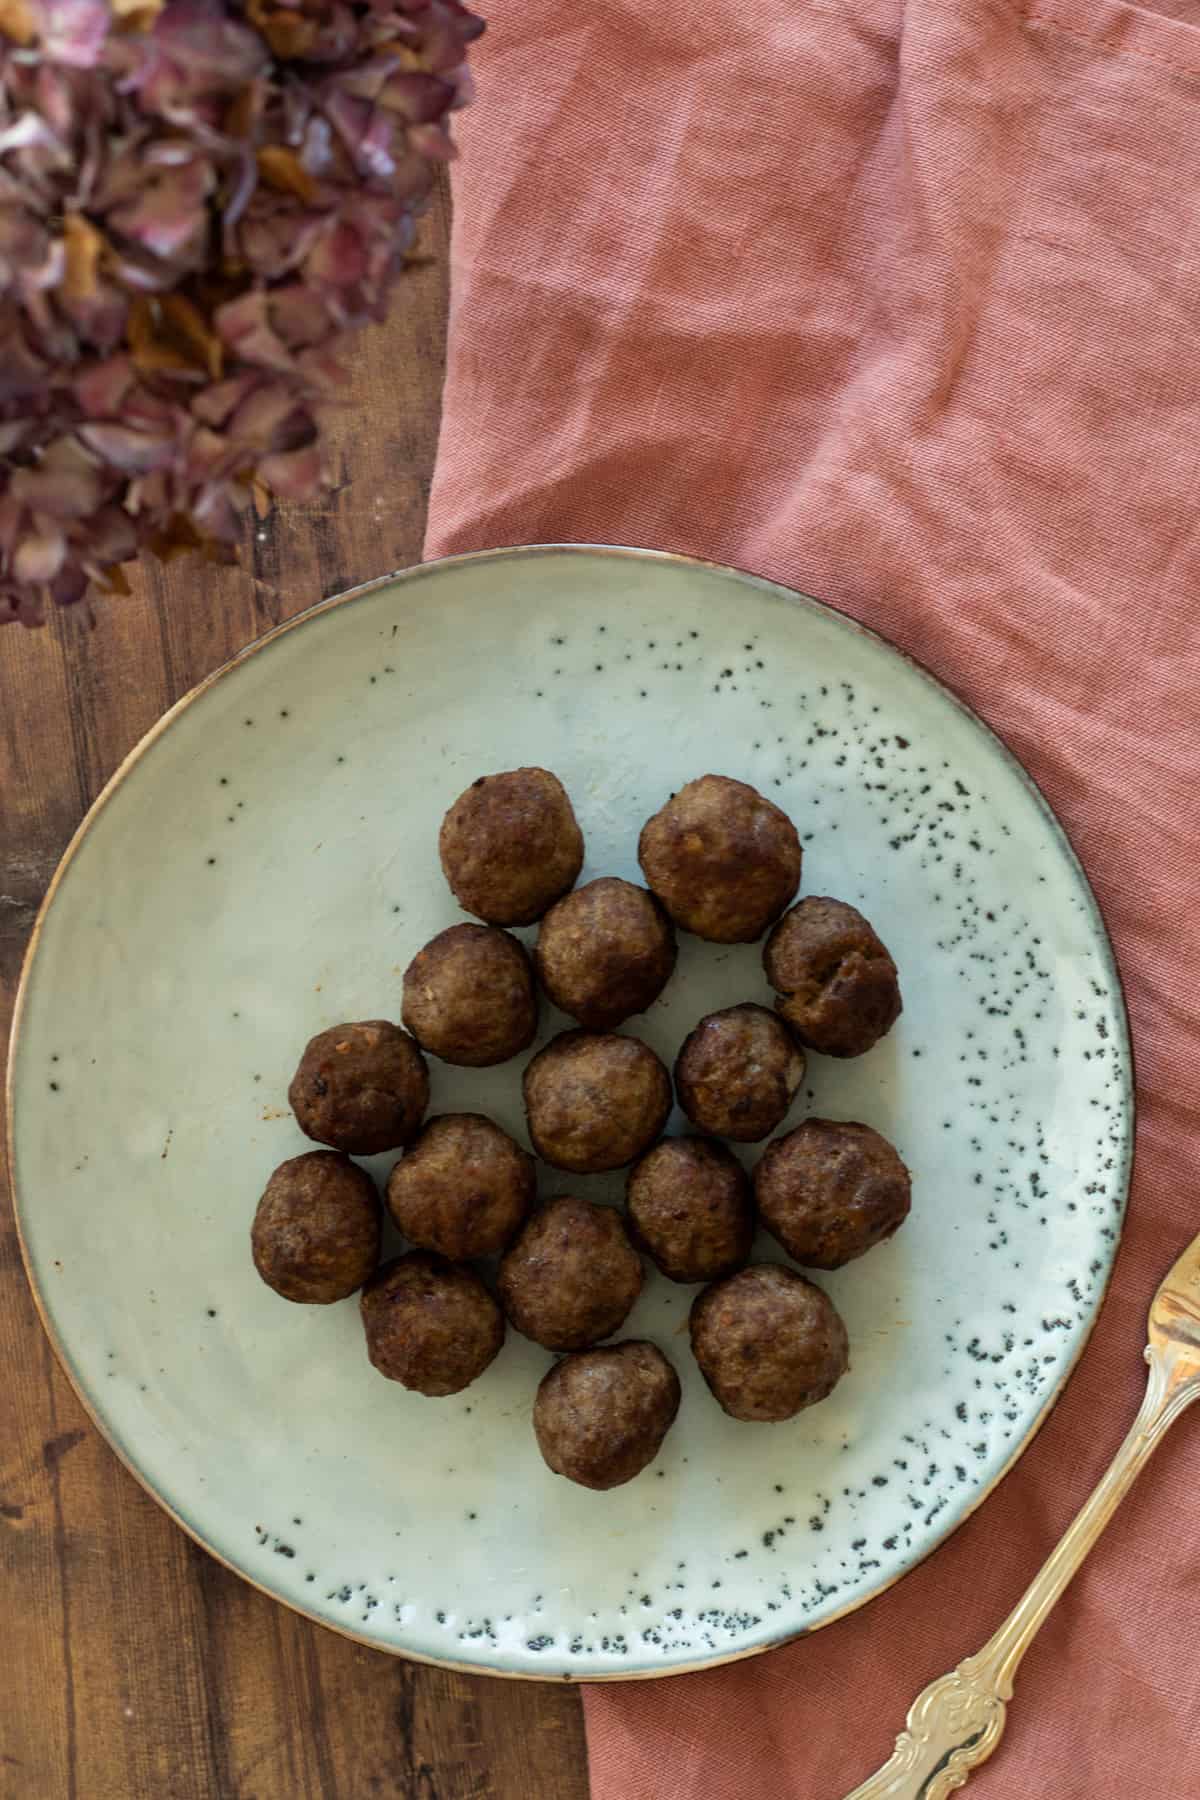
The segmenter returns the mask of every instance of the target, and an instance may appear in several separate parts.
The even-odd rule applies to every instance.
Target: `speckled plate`
[[[837,613],[749,576],[650,553],[549,547],[430,565],[321,606],[259,643],[168,714],[116,775],[70,847],[40,920],[20,996],[12,1071],[13,1162],[27,1266],[58,1353],[102,1431],[141,1481],[206,1548],[283,1602],[385,1650],[512,1675],[593,1678],[664,1674],[758,1650],[863,1604],[935,1547],[990,1490],[1036,1431],[1087,1339],[1119,1238],[1132,1138],[1130,1056],[1118,974],[1088,883],[1048,807],[1010,753],[931,676]],[[792,813],[805,842],[804,890],[847,897],[874,919],[900,964],[906,1011],[886,1042],[851,1064],[813,1058],[804,1110],[870,1122],[894,1140],[914,1171],[915,1211],[896,1239],[824,1281],[849,1324],[853,1368],[829,1400],[785,1425],[739,1425],[719,1412],[689,1358],[685,1320],[693,1290],[650,1279],[627,1330],[659,1342],[683,1377],[682,1411],[657,1462],[626,1488],[595,1495],[548,1473],[529,1428],[532,1395],[551,1358],[514,1333],[485,1377],[460,1397],[430,1402],[383,1380],[366,1363],[356,1302],[321,1310],[288,1305],[257,1280],[247,1241],[255,1201],[273,1165],[307,1147],[286,1107],[287,1078],[307,1036],[342,1019],[399,1014],[399,975],[417,946],[459,916],[437,866],[436,833],[444,808],[476,774],[532,762],[555,768],[572,794],[588,845],[585,873],[632,876],[640,822],[686,779],[712,768],[750,781]],[[757,951],[685,940],[668,995],[634,1026],[668,1062],[702,1012],[767,994]],[[518,1065],[474,1072],[433,1064],[433,1109],[482,1109],[522,1136]],[[570,1183],[591,1197],[619,1198],[619,1176]],[[543,1169],[544,1194],[567,1184]]]

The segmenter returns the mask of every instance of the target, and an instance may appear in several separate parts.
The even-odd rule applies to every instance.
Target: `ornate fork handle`
[[[982,1657],[968,1658],[954,1670],[936,1679],[921,1692],[908,1712],[907,1729],[898,1736],[894,1753],[888,1762],[846,1800],[941,1800],[965,1783],[971,1770],[989,1757],[1003,1733],[1006,1719],[1005,1697],[996,1692]]]
[[[941,1800],[965,1784],[971,1771],[989,1758],[1002,1736],[1016,1672],[1030,1643],[1171,1424],[1200,1393],[1200,1378],[1194,1356],[1182,1356],[1174,1343],[1146,1348],[1150,1371],[1146,1394],[1135,1422],[1104,1476],[1020,1601],[983,1649],[928,1685],[913,1703],[891,1759],[845,1800]]]

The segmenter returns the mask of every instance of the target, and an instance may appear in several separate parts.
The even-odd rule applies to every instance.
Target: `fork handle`
[[[1002,1736],[1016,1672],[1030,1643],[1172,1423],[1200,1391],[1192,1363],[1184,1375],[1172,1346],[1146,1348],[1150,1371],[1146,1393],[1137,1418],[1105,1474],[1014,1609],[983,1649],[925,1687],[913,1703],[891,1759],[847,1796],[845,1800],[943,1800],[966,1782],[971,1771],[989,1758]]]

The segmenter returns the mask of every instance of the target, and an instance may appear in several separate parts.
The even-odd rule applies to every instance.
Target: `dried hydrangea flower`
[[[390,289],[404,268],[438,163],[454,155],[448,116],[471,97],[465,52],[484,24],[453,0],[0,0],[0,618],[39,622],[47,600],[74,602],[90,587],[125,589],[121,564],[145,548],[161,555],[187,548],[232,561],[256,483],[287,498],[310,496],[323,480],[315,409],[342,378],[335,355],[345,334],[385,314]]]

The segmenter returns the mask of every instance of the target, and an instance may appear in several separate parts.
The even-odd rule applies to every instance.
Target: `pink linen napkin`
[[[594,1800],[836,1800],[884,1759],[917,1688],[979,1645],[1016,1598],[1113,1452],[1141,1395],[1144,1312],[1158,1277],[1200,1223],[1200,651],[1200,3],[1174,0],[1143,7],[1098,0],[737,0],[496,0],[477,61],[481,99],[460,125],[449,368],[428,554],[527,541],[600,540],[676,549],[736,563],[835,602],[928,662],[1009,739],[1065,820],[1101,894],[1127,980],[1141,1076],[1138,1163],[1126,1239],[1101,1323],[1063,1402],[1016,1471],[938,1554],[867,1610],[772,1655],[706,1674],[593,1689],[586,1696]],[[971,1783],[980,1800],[1200,1795],[1200,1416],[1181,1426],[1028,1657],[1002,1750]]]

